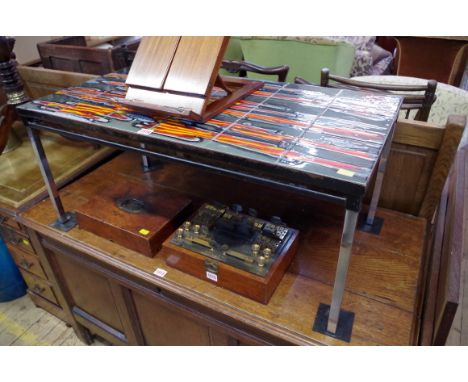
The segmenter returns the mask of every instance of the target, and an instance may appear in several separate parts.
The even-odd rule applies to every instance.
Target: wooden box
[[[125,180],[126,181],[118,181],[103,187],[102,192],[81,205],[76,210],[77,220],[80,228],[91,232],[149,257],[153,257],[160,248],[163,241],[177,228],[189,211],[191,201],[184,197]]]
[[[205,280],[249,298],[267,305],[270,298],[274,292],[295,254],[298,246],[298,231],[290,228],[290,234],[282,246],[281,250],[275,258],[268,271],[264,276],[259,275],[196,252],[178,245],[172,239],[176,237],[177,233],[167,239],[164,243],[160,252],[168,265],[199,278]]]

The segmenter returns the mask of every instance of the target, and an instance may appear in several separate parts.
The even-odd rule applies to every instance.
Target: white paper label
[[[153,272],[156,276],[163,277],[167,274],[167,271],[163,269],[159,268],[158,268]]]
[[[217,274],[207,271],[206,272],[206,278],[212,280],[212,281],[217,282],[218,280]]]
[[[152,134],[153,130],[151,129],[146,129],[144,128],[139,130],[138,129],[137,134],[145,135],[149,135]]]

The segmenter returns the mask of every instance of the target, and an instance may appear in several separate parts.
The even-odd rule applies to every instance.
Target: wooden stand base
[[[178,246],[171,243],[169,238],[164,242],[160,252],[168,265],[177,269],[254,300],[262,303],[266,305],[281,280],[296,252],[298,245],[298,231],[295,230],[289,241],[285,246],[283,251],[276,260],[265,277],[259,276],[207,257]]]
[[[205,122],[217,115],[241,99],[246,97],[263,86],[263,82],[240,78],[228,77],[219,77],[218,80],[221,88],[229,91],[225,96],[215,99],[191,97],[184,95],[156,92],[144,89],[136,88],[132,88],[128,90],[127,97],[132,97],[119,100],[120,103],[133,109],[147,113],[150,112],[160,117],[175,117],[193,120],[199,122]],[[188,98],[195,98],[188,103],[193,107],[192,109],[185,105]]]
[[[103,189],[101,193],[76,209],[76,216],[80,228],[91,232],[149,257],[153,257],[160,247],[163,241],[180,225],[184,218],[189,212],[190,200],[186,198],[144,186],[140,183],[136,183],[125,180],[124,182],[118,181],[109,185]]]

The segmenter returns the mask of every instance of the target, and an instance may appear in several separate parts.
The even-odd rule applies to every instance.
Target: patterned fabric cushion
[[[375,36],[329,36],[329,38],[330,38],[337,41],[344,41],[349,43],[353,45],[357,51],[358,50],[366,51],[370,52],[375,44],[376,38]]]
[[[372,75],[382,75],[390,73],[393,61],[393,57],[391,55],[389,56],[384,58],[373,64],[371,72]]]
[[[429,122],[437,124],[445,124],[449,115],[468,115],[468,91],[463,90],[453,86],[442,83],[437,84],[436,94],[437,98],[432,106],[428,121]],[[353,79],[372,83],[391,84],[405,84],[410,85],[427,83],[427,80],[411,77],[387,75],[388,76],[373,76],[357,77]],[[409,118],[413,118],[417,111],[412,111]],[[407,112],[401,112],[400,117],[404,118],[406,113]]]
[[[349,43],[354,46],[356,50],[355,57],[351,71],[351,76],[363,76],[372,74],[373,57],[371,53],[376,40],[376,36],[330,36],[331,39],[335,40]]]
[[[358,76],[364,76],[372,74],[373,62],[372,56],[370,52],[365,50],[356,50],[355,57],[351,71],[351,77]]]

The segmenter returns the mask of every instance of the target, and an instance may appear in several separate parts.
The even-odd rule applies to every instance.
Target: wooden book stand
[[[148,110],[160,115],[186,118],[198,121],[204,122],[221,112],[240,99],[262,86],[262,82],[229,77],[221,78],[218,73],[229,38],[220,36],[210,37],[201,37],[177,36],[175,37],[144,37],[138,49],[127,79],[128,91],[123,104],[139,109]],[[215,86],[219,87],[218,91],[213,92]]]

